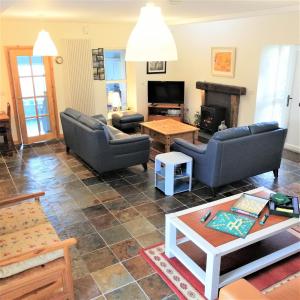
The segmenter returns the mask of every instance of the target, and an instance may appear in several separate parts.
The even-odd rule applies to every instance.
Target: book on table
[[[231,208],[231,211],[247,215],[253,217],[258,218],[261,212],[269,201],[269,199],[262,198],[257,196],[245,193],[244,192],[241,196],[234,204]]]

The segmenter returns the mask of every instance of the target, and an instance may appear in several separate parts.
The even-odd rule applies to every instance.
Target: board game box
[[[255,224],[256,220],[252,218],[234,213],[229,212],[225,211],[218,211],[214,217],[210,220],[206,226],[212,229],[226,233],[235,236],[242,238],[245,238],[252,227]]]

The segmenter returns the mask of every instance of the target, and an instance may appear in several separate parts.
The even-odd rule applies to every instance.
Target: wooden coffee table
[[[216,299],[218,295],[218,289],[236,280],[261,269],[300,251],[300,239],[296,232],[290,228],[300,224],[299,218],[290,218],[271,215],[263,226],[259,224],[260,216],[245,238],[240,238],[211,229],[205,226],[208,222],[217,211],[222,210],[229,211],[234,202],[238,199],[241,194],[239,194],[199,206],[166,215],[165,253],[168,258],[175,257],[193,274],[205,285],[205,295],[207,299],[212,300]],[[221,260],[223,256],[273,236],[289,229],[293,234],[298,236],[296,242],[257,259],[224,274],[220,275]],[[196,262],[181,249],[180,245],[190,241],[206,253],[206,270],[202,269]],[[258,188],[247,192],[259,196],[267,198],[272,191],[262,188]],[[211,217],[204,223],[199,222],[201,218],[209,209],[211,212]],[[177,230],[185,236],[181,239],[177,239]],[[266,206],[262,212],[262,216],[269,210]]]
[[[170,152],[170,147],[173,142],[174,138],[181,138],[194,143],[198,140],[198,133],[199,129],[193,126],[185,124],[181,122],[170,119],[163,119],[165,120],[160,120],[140,123],[141,127],[141,132],[149,135],[154,141],[162,143],[165,147],[165,152]]]

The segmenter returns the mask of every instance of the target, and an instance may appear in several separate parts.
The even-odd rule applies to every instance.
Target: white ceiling
[[[147,0],[55,0],[0,0],[0,11],[2,17],[13,18],[28,18],[71,21],[96,22],[135,22],[138,16],[140,8],[146,4]],[[212,0],[208,1],[202,0],[153,0],[152,2],[161,7],[165,19],[171,24],[175,24],[218,19],[225,19],[259,14],[270,13],[284,10],[286,11],[299,10],[300,1],[279,0],[275,1],[269,0],[265,1],[245,0]]]

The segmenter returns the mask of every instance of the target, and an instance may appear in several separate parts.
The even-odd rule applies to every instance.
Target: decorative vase
[[[227,129],[227,127],[225,123],[225,120],[221,121],[221,123],[218,128],[218,131],[221,131]]]

